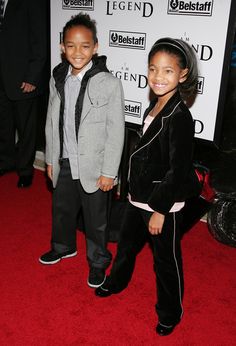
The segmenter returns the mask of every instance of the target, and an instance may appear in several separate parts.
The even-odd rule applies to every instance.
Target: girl
[[[195,89],[197,78],[197,68],[195,55],[188,44],[178,39],[164,38],[157,41],[152,47],[148,57],[148,83],[155,96],[144,115],[143,135],[130,158],[129,185],[129,199],[121,229],[121,233],[116,256],[110,275],[102,286],[96,289],[95,294],[100,297],[105,297],[123,290],[129,284],[134,268],[136,256],[147,240],[148,231],[151,236],[156,276],[158,300],[156,306],[159,321],[156,328],[157,333],[162,336],[170,334],[182,318],[183,279],[180,236],[181,209],[183,208],[185,199],[193,196],[201,190],[192,165],[192,149],[194,133],[193,119],[187,107],[182,99],[181,94],[190,95]]]

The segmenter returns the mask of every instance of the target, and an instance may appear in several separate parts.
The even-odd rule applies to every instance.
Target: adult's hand
[[[31,84],[26,82],[23,82],[21,86],[22,92],[24,93],[28,93],[33,92],[36,88],[37,87]]]

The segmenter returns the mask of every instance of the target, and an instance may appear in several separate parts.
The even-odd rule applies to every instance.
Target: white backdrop
[[[199,78],[197,87],[198,93],[195,101],[190,109],[195,121],[195,137],[209,141],[214,140],[219,98],[225,54],[225,49],[231,4],[231,0],[216,0],[206,1],[198,0],[188,1],[166,0],[130,1],[90,0],[51,0],[51,60],[52,68],[60,62],[60,33],[64,25],[69,18],[81,11],[89,14],[97,23],[99,46],[99,55],[107,55],[107,64],[110,71],[122,81],[125,93],[125,107],[126,121],[130,123],[141,124],[144,111],[149,102],[149,90],[146,79],[147,69],[147,55],[153,43],[159,38],[168,36],[185,40],[193,47],[196,53],[199,65]]]

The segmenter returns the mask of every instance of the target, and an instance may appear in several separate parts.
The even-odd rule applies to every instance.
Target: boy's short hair
[[[96,21],[91,19],[89,15],[81,12],[80,13],[76,15],[71,17],[71,18],[65,25],[63,29],[62,38],[62,39],[64,43],[66,32],[71,28],[77,26],[83,26],[90,30],[91,31],[93,35],[93,38],[95,45],[98,41],[97,36]]]
[[[148,63],[150,63],[151,58],[159,51],[163,51],[170,54],[177,56],[179,60],[179,64],[182,69],[188,68],[188,70],[185,81],[179,84],[179,88],[182,93],[188,96],[196,92],[197,81],[198,73],[197,61],[196,56],[191,46],[186,42],[182,40],[167,37],[158,40],[155,42],[150,51],[148,57]]]

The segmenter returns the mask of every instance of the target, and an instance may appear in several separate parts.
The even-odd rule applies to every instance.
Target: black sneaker
[[[72,257],[77,255],[77,251],[69,251],[61,253],[59,253],[53,250],[50,251],[44,254],[39,258],[39,262],[43,264],[54,264],[58,262],[63,258],[67,258]]]
[[[105,270],[101,268],[97,268],[94,267],[90,268],[89,276],[87,282],[88,286],[92,288],[96,288],[100,286],[104,283],[105,279],[106,279]]]

